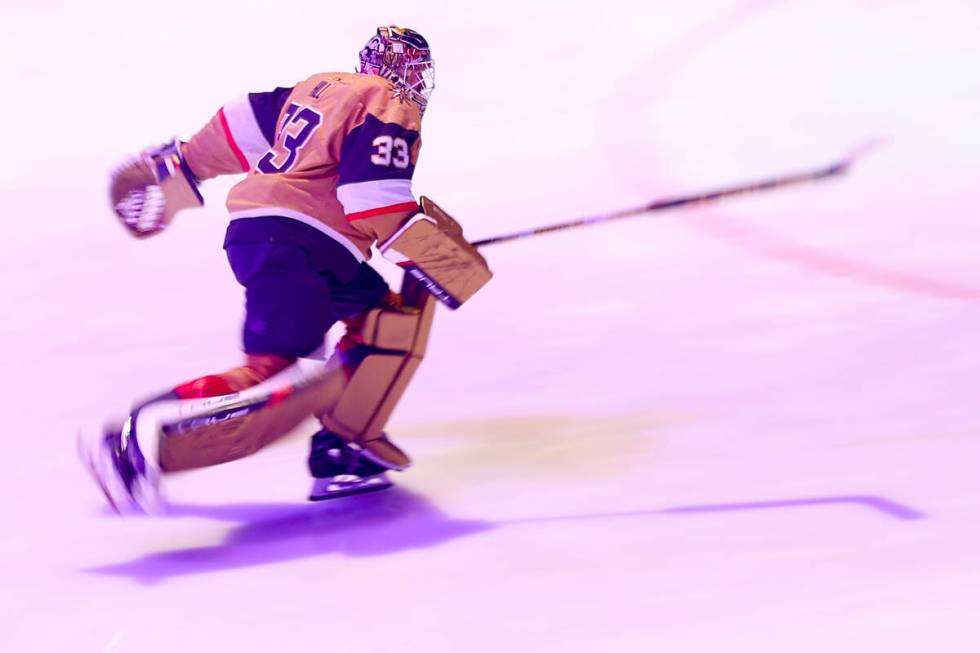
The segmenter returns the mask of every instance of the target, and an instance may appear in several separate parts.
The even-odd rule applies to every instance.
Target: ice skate
[[[387,476],[388,468],[378,464],[364,455],[364,451],[347,443],[336,435],[326,430],[321,430],[313,436],[308,464],[310,472],[315,479],[309,497],[310,501],[319,501],[386,489],[393,485]]]
[[[78,442],[79,454],[83,463],[104,494],[111,507],[119,514],[133,512],[154,513],[159,511],[161,504],[158,475],[147,468],[139,449],[129,435],[132,422],[132,418],[125,420],[122,426],[107,426],[99,439],[93,442],[87,442],[80,436]]]

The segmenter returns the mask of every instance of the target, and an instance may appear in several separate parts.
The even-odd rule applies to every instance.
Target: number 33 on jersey
[[[409,151],[409,147],[406,140],[402,138],[397,138],[387,135],[382,135],[374,139],[372,145],[377,148],[376,153],[371,156],[371,162],[378,166],[388,166],[393,165],[397,168],[401,169],[405,169],[410,165]],[[393,148],[395,152],[394,158],[392,155]]]

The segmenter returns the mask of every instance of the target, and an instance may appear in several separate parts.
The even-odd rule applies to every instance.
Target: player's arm
[[[112,172],[110,179],[110,203],[117,216],[132,235],[141,238],[153,235],[163,230],[179,210],[203,205],[203,199],[197,189],[201,181],[220,175],[247,172],[269,147],[274,138],[276,122],[282,106],[293,89],[279,88],[267,93],[251,93],[225,105],[197,132],[186,142],[174,141],[147,149],[132,157]]]
[[[396,112],[391,112],[396,119],[383,120],[369,113],[347,134],[342,147],[337,195],[351,224],[377,241],[380,251],[446,305],[455,310],[490,279],[492,275],[484,259],[465,239],[459,224],[426,197],[419,206],[412,192],[412,179],[420,145],[419,133],[402,125]]]
[[[387,120],[365,112],[344,138],[341,148],[337,196],[344,209],[347,220],[357,229],[378,242],[384,242],[418,212],[418,204],[412,190],[412,179],[421,143],[419,132],[404,126],[397,121]]]
[[[278,88],[273,91],[262,93],[250,93],[226,104],[209,120],[207,124],[182,145],[182,152],[187,164],[199,181],[225,174],[245,173],[249,171],[260,157],[270,148],[275,139],[276,122],[283,106],[293,88]]]

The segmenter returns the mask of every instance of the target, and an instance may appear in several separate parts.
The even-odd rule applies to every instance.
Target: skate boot
[[[309,500],[316,501],[336,498],[385,489],[392,485],[386,474],[389,468],[379,464],[365,455],[365,451],[354,445],[346,442],[334,433],[324,429],[313,435],[308,466],[314,481]]]
[[[158,474],[149,470],[135,440],[130,434],[134,419],[131,415],[121,426],[107,426],[103,431],[101,438],[92,444],[79,440],[79,453],[83,463],[105,495],[111,507],[120,514],[134,511],[148,513],[158,512],[161,506]]]

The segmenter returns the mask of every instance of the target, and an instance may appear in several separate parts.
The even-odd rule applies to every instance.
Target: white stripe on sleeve
[[[247,94],[228,103],[222,108],[232,135],[236,144],[245,156],[250,166],[254,166],[257,161],[271,146],[265,138],[256,119]]]
[[[345,184],[337,187],[337,198],[343,206],[346,214],[350,215],[378,208],[409,202],[416,202],[412,192],[410,179],[388,179]]]

